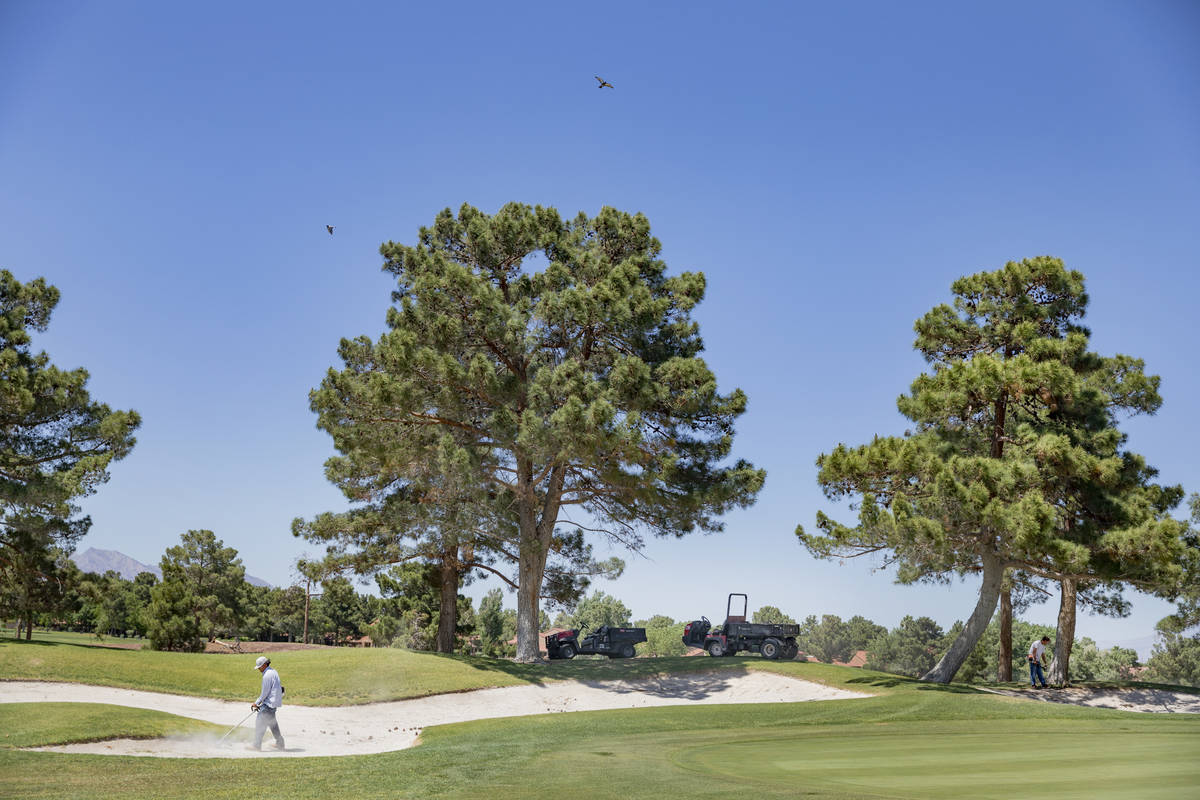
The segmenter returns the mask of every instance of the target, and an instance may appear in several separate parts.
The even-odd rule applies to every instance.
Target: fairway
[[[874,796],[894,798],[962,798],[966,787],[971,798],[1008,798],[1024,795],[1089,798],[1200,798],[1200,731],[1189,729],[1146,731],[1116,724],[1100,726],[1090,722],[1051,725],[1032,721],[1017,725],[1006,721],[984,726],[971,722],[852,726],[766,738],[757,737],[687,749],[678,754],[677,763],[686,770],[747,784],[782,787],[823,796]]]

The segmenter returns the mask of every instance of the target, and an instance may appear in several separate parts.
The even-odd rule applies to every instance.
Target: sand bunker
[[[1200,713],[1200,695],[1183,692],[1137,687],[1114,689],[1098,689],[1086,687],[1070,687],[1061,689],[1032,690],[1028,689],[986,689],[993,693],[1043,702],[1063,703],[1147,713]]]
[[[287,757],[358,755],[398,750],[413,746],[423,727],[488,718],[593,710],[642,708],[677,705],[794,702],[852,698],[869,696],[775,674],[755,670],[733,674],[712,673],[662,676],[654,679],[618,681],[558,681],[544,684],[488,689],[392,702],[340,707],[312,707],[285,705],[277,715],[288,748],[282,752],[265,745],[263,752],[245,750],[249,735],[238,730],[222,745],[216,737],[142,740],[123,739],[36,749],[60,752],[191,758]],[[249,702],[231,702],[175,695],[72,684],[13,681],[0,683],[0,702],[89,702],[152,709],[232,727],[249,712]],[[253,730],[253,717],[242,730]]]

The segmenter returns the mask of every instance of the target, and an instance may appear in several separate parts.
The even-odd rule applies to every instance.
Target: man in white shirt
[[[1032,643],[1027,656],[1030,667],[1030,673],[1031,687],[1036,689],[1040,680],[1041,688],[1048,688],[1043,668],[1046,664],[1046,645],[1051,641],[1049,636],[1043,636],[1040,640],[1036,640]]]
[[[283,689],[278,672],[270,666],[270,659],[262,655],[256,660],[255,669],[263,675],[260,697],[250,707],[257,712],[254,744],[249,749],[261,750],[262,741],[267,730],[270,729],[274,737],[277,749],[284,750],[284,740],[279,729],[275,714],[278,708],[282,705]]]

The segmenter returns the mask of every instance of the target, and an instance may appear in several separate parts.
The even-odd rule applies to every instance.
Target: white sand
[[[792,702],[853,698],[869,696],[762,671],[753,670],[735,674],[716,673],[662,676],[654,679],[618,681],[566,681],[447,694],[402,701],[338,707],[284,706],[276,715],[288,749],[275,752],[268,732],[262,752],[245,750],[254,722],[253,716],[223,744],[217,744],[217,737],[143,740],[123,739],[37,749],[61,752],[170,757],[215,758],[361,755],[403,749],[414,745],[423,727],[488,718],[609,709],[649,708],[654,706]],[[152,709],[231,727],[249,712],[249,704],[77,684],[0,681],[0,702],[86,702]]]
[[[1166,690],[1134,687],[1117,689],[1096,689],[1085,687],[1072,687],[1061,689],[1030,690],[986,689],[993,693],[1042,702],[1064,703],[1146,713],[1200,713],[1200,695]]]

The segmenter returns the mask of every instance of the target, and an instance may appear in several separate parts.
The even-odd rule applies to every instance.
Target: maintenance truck
[[[799,634],[799,625],[757,623],[747,622],[748,595],[740,593],[730,593],[727,602],[727,614],[724,624],[714,629],[706,617],[688,623],[684,630],[683,641],[685,645],[704,649],[713,657],[732,656],[741,651],[757,652],[767,659],[794,659],[800,651],[795,637]],[[743,602],[740,616],[732,614],[733,597],[740,597]]]
[[[647,641],[645,628],[602,626],[590,635],[580,637],[587,628],[585,626],[578,630],[569,630],[547,635],[546,640],[547,655],[551,659],[570,659],[578,655],[604,655],[610,658],[632,658],[635,654],[635,644]]]

